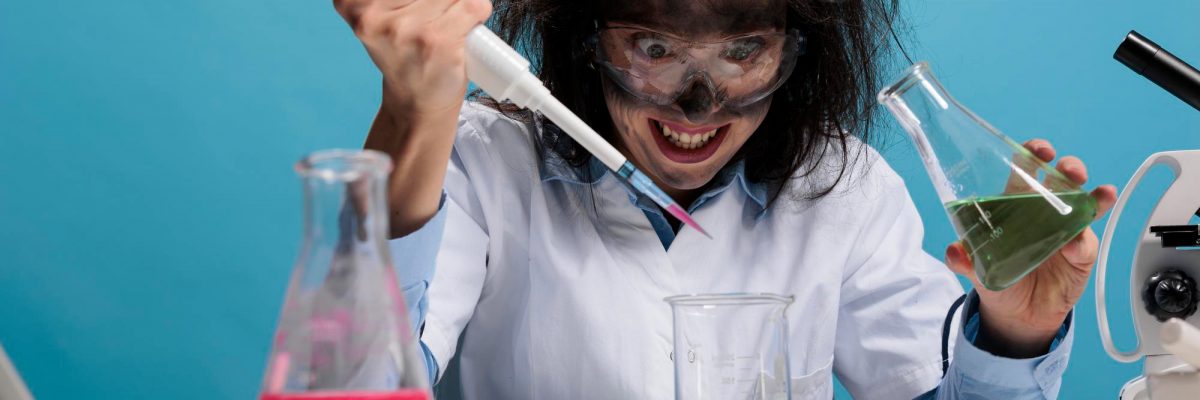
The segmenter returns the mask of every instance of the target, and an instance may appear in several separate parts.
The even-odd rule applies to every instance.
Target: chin
[[[650,173],[656,175],[662,183],[678,190],[689,190],[698,189],[710,182],[723,165],[713,165],[716,163],[703,163],[706,165],[696,165],[692,164],[678,165],[661,165],[664,164],[673,164],[669,161],[659,159],[657,164]]]

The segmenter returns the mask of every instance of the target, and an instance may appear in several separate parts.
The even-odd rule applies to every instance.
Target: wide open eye
[[[761,38],[747,38],[738,40],[727,45],[721,56],[734,61],[741,62],[752,59],[765,44]]]
[[[640,54],[652,60],[658,60],[669,56],[673,54],[672,44],[668,41],[660,37],[654,36],[642,36],[634,39],[634,45],[639,49]]]

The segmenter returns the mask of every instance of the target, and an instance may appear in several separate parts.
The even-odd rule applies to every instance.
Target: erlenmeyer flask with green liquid
[[[1002,290],[1015,284],[1087,227],[1095,216],[1096,202],[1086,191],[953,99],[932,73],[927,63],[921,62],[910,67],[900,79],[880,92],[877,98],[896,118],[915,144],[947,213],[972,260],[975,273],[982,285],[991,290]]]

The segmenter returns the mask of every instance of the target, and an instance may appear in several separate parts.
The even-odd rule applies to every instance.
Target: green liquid
[[[972,198],[946,203],[945,207],[957,231],[973,261],[975,273],[982,285],[990,290],[1000,290],[1010,287],[1034,269],[1087,227],[1094,220],[1096,204],[1094,199],[1085,191],[1056,193],[1057,197],[1073,209],[1068,215],[1062,215],[1044,198],[1036,193]]]

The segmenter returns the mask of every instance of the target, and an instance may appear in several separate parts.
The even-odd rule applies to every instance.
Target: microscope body
[[[1163,165],[1171,169],[1176,178],[1157,203],[1143,229],[1135,250],[1130,281],[1130,298],[1137,336],[1143,339],[1159,337],[1161,324],[1171,317],[1179,318],[1200,327],[1200,317],[1196,311],[1200,295],[1196,280],[1200,278],[1200,251],[1186,249],[1193,246],[1200,250],[1200,243],[1195,243],[1196,226],[1187,224],[1200,208],[1200,150],[1163,152],[1152,155],[1145,163],[1150,166]],[[1140,350],[1145,355],[1169,354],[1158,340],[1142,340]]]
[[[1200,212],[1200,150],[1157,152],[1143,163],[1120,197],[1105,232],[1100,255],[1102,259],[1097,271],[1097,304],[1101,325],[1101,334],[1106,350],[1118,361],[1133,362],[1145,356],[1144,376],[1130,382],[1121,391],[1120,399],[1150,399],[1155,400],[1196,399],[1200,389],[1200,365],[1189,364],[1164,347],[1161,332],[1165,322],[1175,317],[1194,327],[1200,325],[1200,313],[1196,313],[1200,299],[1200,234],[1196,225],[1188,225],[1194,215]],[[1133,190],[1147,171],[1157,165],[1164,165],[1173,171],[1175,179],[1157,203],[1143,229],[1135,250],[1129,284],[1131,308],[1138,341],[1137,348],[1130,352],[1118,351],[1112,343],[1104,308],[1102,287],[1109,244],[1120,213]]]

